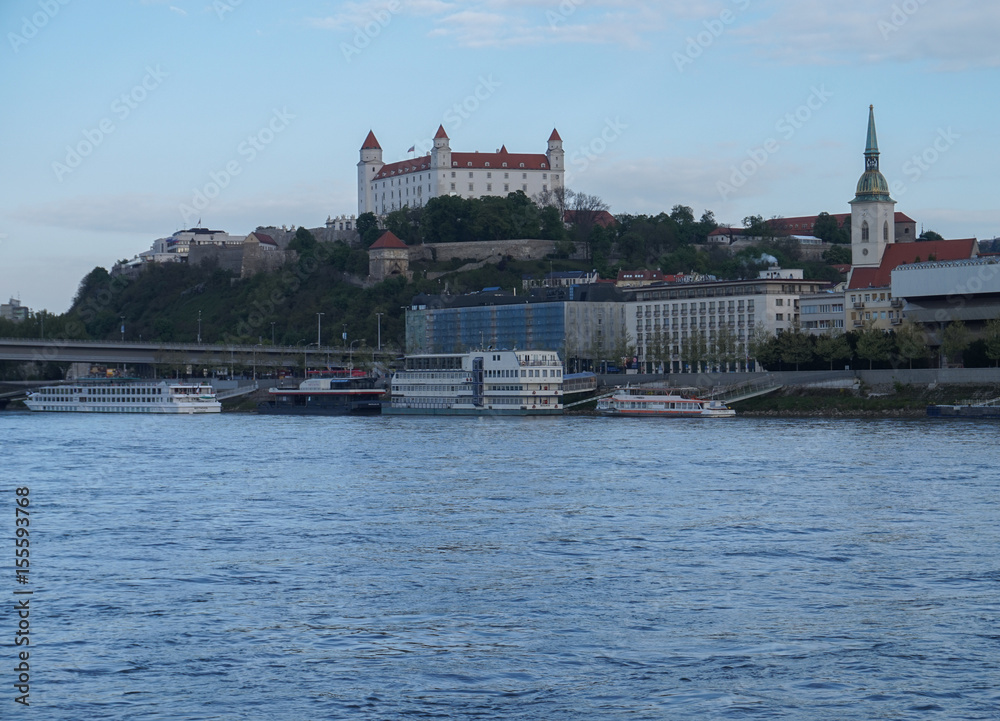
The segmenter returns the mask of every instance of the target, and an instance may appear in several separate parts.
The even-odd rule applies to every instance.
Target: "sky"
[[[425,150],[441,124],[456,151],[544,152],[553,127],[565,142],[568,188],[601,197],[614,213],[659,213],[681,203],[737,227],[748,214],[775,217],[847,212],[863,163],[869,104],[874,106],[883,171],[898,209],[946,238],[1000,236],[997,190],[1000,5],[976,0],[526,0],[88,0],[0,0],[0,300],[15,296],[34,310],[66,311],[85,273],[146,251],[154,240],[195,224],[243,235],[262,225],[320,227],[328,217],[357,213],[356,166],[367,131],[374,130],[389,163]]]

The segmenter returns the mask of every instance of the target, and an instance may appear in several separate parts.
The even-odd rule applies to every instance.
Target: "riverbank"
[[[897,383],[890,386],[867,386],[863,383],[856,389],[839,389],[794,387],[731,404],[739,416],[774,417],[778,416],[799,417],[925,417],[927,405],[948,404],[960,404],[970,399],[985,400],[1000,397],[1000,385],[906,385]]]

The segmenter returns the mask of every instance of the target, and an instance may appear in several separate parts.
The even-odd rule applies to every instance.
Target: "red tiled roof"
[[[594,218],[595,224],[604,228],[614,226],[617,222],[614,216],[607,211],[602,210],[595,213]],[[573,223],[577,211],[571,210],[566,210],[564,214],[564,223]]]
[[[379,179],[397,176],[419,171],[429,170],[431,166],[429,156],[422,156],[422,157],[401,161],[385,165],[380,169],[374,178]]]
[[[551,135],[550,136],[549,141],[559,141],[561,142],[562,140],[556,129],[554,128]]]
[[[273,238],[273,237],[267,234],[257,232],[251,233],[260,243],[272,245],[277,246],[277,242]]]
[[[439,128],[435,134],[434,139],[439,139],[443,138],[446,139],[450,139],[443,127],[443,125],[439,125]]]
[[[362,146],[362,149],[382,149],[376,138],[372,130],[370,130]]]
[[[811,232],[815,224],[818,215],[802,216],[773,219],[773,222],[782,224],[788,230],[808,230]],[[916,222],[904,213],[896,211],[894,214],[894,223],[901,223],[906,222],[913,223]],[[835,219],[838,225],[842,225],[845,219],[850,219],[851,213],[830,214]]]
[[[977,243],[975,238],[969,239],[892,243],[887,245],[879,267],[875,268],[855,268],[851,276],[848,289],[859,289],[873,287],[881,288],[891,286],[891,272],[900,265],[918,262],[918,258],[922,261],[927,261],[932,254],[937,261],[969,259],[977,255]]]
[[[387,248],[396,249],[405,249],[408,247],[401,240],[390,231],[386,231],[369,249],[383,249]]]
[[[548,170],[548,157],[542,154],[509,153],[504,146],[498,153],[452,152],[452,169],[456,170],[466,168],[480,169],[523,170]],[[374,179],[383,179],[431,169],[430,155],[420,157],[388,164],[382,167],[376,175]]]

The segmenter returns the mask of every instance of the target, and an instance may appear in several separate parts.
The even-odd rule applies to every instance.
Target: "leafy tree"
[[[838,245],[833,245],[823,252],[823,260],[828,263],[833,265],[840,264],[851,264],[852,260],[852,252],[850,246]]]
[[[825,212],[821,212],[817,217],[813,229],[812,234],[826,243],[845,244],[850,244],[850,232],[849,227],[845,227],[837,222],[836,218]]]
[[[381,233],[376,215],[369,211],[358,216],[356,225],[364,248],[368,248],[377,241]]]
[[[785,332],[778,337],[781,361],[787,363],[795,365],[797,371],[800,364],[810,361],[813,357],[813,344],[812,337],[796,326],[792,329]]]
[[[723,372],[729,372],[734,364],[739,359],[739,345],[737,337],[727,325],[724,325],[718,329],[713,346],[713,359]]]
[[[869,360],[869,368],[871,369],[874,361],[883,361],[888,359],[891,351],[891,340],[888,334],[882,330],[875,328],[873,324],[869,322],[864,327],[858,337],[856,351],[859,357]]]
[[[780,351],[777,339],[774,335],[767,331],[763,323],[758,322],[751,334],[748,344],[748,351],[751,358],[764,367],[771,366],[777,363],[780,359]]]
[[[310,231],[304,227],[299,227],[296,231],[295,235],[289,243],[288,248],[297,251],[301,254],[307,254],[315,251],[317,245],[317,241]]]
[[[968,331],[964,323],[960,320],[953,320],[944,329],[942,336],[941,351],[947,359],[949,363],[959,363],[963,352],[970,345],[970,340]]]
[[[816,353],[820,358],[829,362],[831,371],[833,369],[833,365],[836,360],[845,360],[851,358],[851,348],[846,337],[842,332],[838,332],[833,329],[829,329],[816,339]]]
[[[943,237],[938,233],[932,230],[924,230],[917,238],[918,241],[936,241],[943,240]]]
[[[928,351],[925,336],[921,329],[911,322],[904,322],[895,332],[895,339],[897,351],[900,357],[907,360],[911,369],[913,360],[927,357]]]
[[[689,372],[695,373],[700,372],[702,366],[708,359],[708,344],[706,335],[699,330],[692,330],[688,338],[683,343],[681,350],[681,360],[687,367]]]
[[[984,338],[986,355],[990,360],[994,361],[996,365],[1000,365],[1000,319],[991,319],[986,325]]]

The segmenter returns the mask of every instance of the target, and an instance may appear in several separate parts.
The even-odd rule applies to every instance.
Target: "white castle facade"
[[[564,187],[565,160],[561,137],[555,129],[549,137],[547,150],[545,154],[509,153],[505,146],[493,153],[471,152],[452,152],[448,137],[442,125],[434,138],[433,151],[423,156],[386,165],[382,159],[382,149],[371,130],[361,148],[358,166],[358,214],[372,212],[379,216],[407,207],[421,207],[434,197],[452,195],[467,198],[479,198],[487,196],[505,196],[509,193],[521,191],[530,197],[548,191],[556,191]]]

